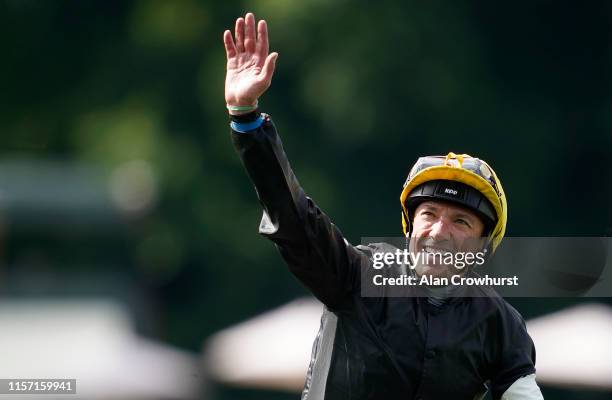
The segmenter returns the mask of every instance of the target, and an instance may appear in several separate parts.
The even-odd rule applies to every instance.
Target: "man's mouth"
[[[452,250],[444,248],[433,246],[425,245],[427,246],[422,246],[422,250],[427,253],[434,254],[441,254],[452,253]]]

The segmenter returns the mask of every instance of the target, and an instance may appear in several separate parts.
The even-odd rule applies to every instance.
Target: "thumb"
[[[272,76],[274,72],[275,68],[276,61],[278,57],[278,53],[277,52],[273,52],[267,56],[265,61],[264,63],[263,70],[264,74],[263,75],[262,80],[267,82],[271,81]]]

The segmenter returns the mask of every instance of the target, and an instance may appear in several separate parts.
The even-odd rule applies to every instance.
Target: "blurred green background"
[[[304,1],[263,0],[250,2],[191,1],[63,1],[1,0],[0,5],[0,152],[0,295],[10,297],[106,295],[126,301],[135,313],[139,333],[196,352],[211,333],[307,293],[286,271],[274,247],[256,234],[261,212],[254,191],[232,147],[223,95],[225,56],[220,35],[248,10],[269,22],[271,49],[280,53],[272,86],[259,103],[263,111],[272,114],[300,183],[354,244],[363,236],[401,235],[399,195],[408,168],[421,155],[463,151],[489,161],[500,176],[509,200],[508,236],[611,236],[610,208],[612,105],[610,72],[612,68],[612,5],[608,2],[530,2]],[[513,300],[526,318],[550,312],[575,300]],[[549,389],[547,394],[559,399],[583,399],[590,394]],[[241,398],[274,398],[274,394],[244,393]],[[218,398],[237,396],[229,389],[219,388]]]

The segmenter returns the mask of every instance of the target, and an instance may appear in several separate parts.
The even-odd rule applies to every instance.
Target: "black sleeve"
[[[536,358],[535,347],[532,340],[527,331],[525,323],[521,315],[510,305],[506,303],[506,307],[500,314],[500,324],[501,328],[498,334],[498,362],[493,376],[491,380],[491,389],[493,399],[500,399],[504,392],[518,379],[524,376],[535,373],[535,364]]]
[[[264,211],[258,232],[273,241],[294,275],[311,290],[313,294],[332,310],[337,310],[347,305],[359,274],[359,263],[363,255],[346,241],[340,231],[310,198],[306,196],[291,168],[282,146],[281,141],[269,116],[264,114],[265,120],[257,130],[241,133],[232,130],[233,143],[255,188],[256,192]]]

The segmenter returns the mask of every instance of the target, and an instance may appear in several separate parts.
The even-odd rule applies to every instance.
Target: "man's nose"
[[[450,231],[448,221],[440,217],[436,222],[432,224],[429,236],[437,240],[450,240]]]

